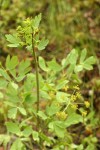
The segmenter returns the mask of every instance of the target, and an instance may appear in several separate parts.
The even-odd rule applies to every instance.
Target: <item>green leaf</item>
[[[78,53],[76,49],[74,49],[68,54],[67,58],[68,56],[68,60],[70,64],[74,64],[75,65],[77,61],[78,55]]]
[[[17,81],[18,82],[22,81],[25,77],[25,76],[31,69],[30,64],[30,60],[26,59],[27,60],[22,60],[19,65],[18,68],[18,74],[16,78],[15,78]]]
[[[80,63],[82,63],[85,59],[87,54],[87,50],[85,49],[83,50],[82,50],[80,58]]]
[[[57,147],[55,147],[51,150],[61,150],[61,147],[60,149],[58,145]]]
[[[48,92],[41,90],[40,93],[41,97],[47,99],[51,99],[51,98],[48,93]]]
[[[81,84],[82,82],[78,74],[75,73],[71,75],[72,80],[76,82],[77,84]]]
[[[6,88],[8,82],[4,79],[0,78],[0,89],[2,89]]]
[[[48,143],[50,143],[50,146],[52,144],[51,139],[47,136],[44,134],[42,133],[44,132],[39,132],[39,137],[44,141]]]
[[[81,115],[74,113],[71,114],[70,113],[65,122],[66,126],[67,127],[68,127],[75,124],[82,122],[83,122],[83,117]]]
[[[30,67],[30,60],[26,59],[27,60],[22,60],[19,65],[18,70],[20,76],[22,76],[29,72],[31,68]]]
[[[17,56],[13,56],[10,60],[10,58],[9,54],[6,60],[6,68],[9,70],[11,70],[15,68],[18,64],[18,57]]]
[[[77,148],[77,150],[84,150],[83,144],[80,144]]]
[[[61,103],[65,102],[64,103],[66,102],[67,104],[69,100],[69,94],[68,94],[64,92],[59,92],[61,91],[57,92],[56,97],[57,102]]]
[[[23,131],[23,136],[28,137],[32,134],[32,127],[31,126],[27,126]]]
[[[66,130],[66,126],[63,121],[54,121],[49,123],[49,128],[56,133],[57,136],[61,138],[64,138],[64,135]]]
[[[18,92],[18,91],[13,85],[11,81],[8,85],[7,90],[7,95],[9,96],[13,95],[11,96],[17,96]],[[13,101],[15,101],[14,99]]]
[[[53,59],[47,63],[48,66],[50,70],[54,70],[52,71],[56,72],[61,70],[61,66],[57,63],[55,59]]]
[[[11,85],[16,91],[18,89],[18,85],[16,83],[12,82],[11,81]]]
[[[61,63],[63,68],[64,68],[69,64],[69,60],[68,59],[70,58],[67,57],[61,60],[63,61]]]
[[[55,122],[54,126],[55,132],[59,138],[60,137],[63,138],[66,130],[65,131],[66,127],[63,122],[58,121],[56,122]]]
[[[32,21],[32,26],[34,29],[38,29],[41,19],[41,15],[42,17],[41,12],[39,15],[35,16],[35,17]]]
[[[8,110],[8,118],[15,119],[17,114],[17,108],[12,108]]]
[[[27,77],[24,83],[24,91],[27,92],[31,92],[33,88],[34,87],[35,87],[33,83],[37,82],[36,81],[35,79],[36,79],[34,74],[30,73],[26,75],[28,76]]]
[[[85,63],[90,64],[95,64],[96,60],[95,57],[92,56],[88,58],[85,60]]]
[[[6,126],[9,133],[10,132],[19,136],[20,136],[20,129],[18,124],[16,123],[10,122],[6,122]]]
[[[26,47],[29,52],[32,52],[32,44]]]
[[[74,70],[75,72],[76,73],[77,73],[83,70],[83,65],[76,65]]]
[[[6,134],[0,134],[0,145],[3,145],[1,144],[6,145],[7,145],[7,144],[10,140],[10,136]]]
[[[2,98],[4,97],[2,92],[0,92],[0,99],[4,99]]]
[[[98,141],[99,140],[95,137],[92,137],[91,141],[94,143],[97,143]]]
[[[36,94],[35,92],[32,96],[32,94],[27,94],[25,97],[25,101],[28,105],[32,105],[33,104],[37,101]]]
[[[15,78],[17,82],[18,82],[22,81],[25,77],[25,75],[21,75]]]
[[[48,72],[49,70],[46,65],[45,60],[44,61],[43,57],[39,57],[39,65],[42,70]]]
[[[7,45],[10,47],[17,47],[21,44],[18,44],[21,42],[19,36],[18,38],[16,34],[10,35],[12,34],[6,34],[6,37],[7,41],[11,43],[12,44]]]
[[[63,88],[69,81],[64,79],[60,80],[59,80],[57,85],[56,88],[58,90]]]
[[[72,74],[75,68],[75,64],[71,64],[67,70],[67,74]]]
[[[10,55],[8,55],[6,59],[6,65],[5,63],[7,69],[8,68],[9,68],[10,59]]]
[[[34,140],[35,141],[39,142],[39,133],[36,131],[32,131],[32,136]]]
[[[17,70],[15,69],[11,70],[9,70],[10,74],[16,79]]]
[[[37,111],[39,112],[37,113],[39,117],[40,117],[44,120],[46,120],[48,118],[45,114],[45,113],[41,111]]]
[[[92,55],[91,57],[87,58],[83,63],[83,67],[87,70],[92,70],[93,68],[93,66],[91,65],[95,64],[96,60]]]
[[[44,38],[39,42],[39,43],[37,47],[39,51],[40,50],[44,50],[47,45],[48,45],[49,42],[50,41]]]
[[[84,69],[88,70],[92,70],[93,69],[92,65],[84,63],[83,65]]]
[[[11,146],[10,150],[26,150],[25,146],[24,145],[20,139],[19,138],[15,140]]]
[[[19,110],[21,114],[26,116],[27,115],[26,110],[22,107],[18,107],[18,111]]]
[[[51,106],[47,106],[46,109],[46,111],[47,115],[52,116],[57,113],[60,109],[60,107],[56,104],[58,103],[52,103]]]
[[[9,81],[11,80],[9,76],[5,70],[1,69],[0,68],[0,73],[3,77]]]
[[[72,149],[75,150],[73,149],[78,150],[84,150],[83,144],[77,145],[72,143],[70,147],[72,148],[70,149]]]
[[[96,146],[94,144],[90,143],[86,148],[86,150],[95,150],[96,148]]]

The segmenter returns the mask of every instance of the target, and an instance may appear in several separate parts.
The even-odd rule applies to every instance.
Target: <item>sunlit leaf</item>
[[[9,133],[10,132],[17,135],[20,135],[20,129],[18,124],[13,122],[6,122],[6,126]]]

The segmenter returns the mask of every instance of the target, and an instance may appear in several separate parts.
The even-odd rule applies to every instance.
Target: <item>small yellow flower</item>
[[[55,95],[53,91],[52,90],[49,94],[50,97],[53,98],[55,97]]]
[[[71,101],[75,101],[77,99],[76,95],[71,95]]]
[[[79,90],[80,89],[78,85],[77,85],[73,87],[75,90]]]
[[[23,20],[24,24],[29,25],[31,24],[31,22],[30,18],[27,18],[24,22]]]
[[[67,91],[69,87],[70,86],[64,86],[63,89],[65,91]]]
[[[80,92],[76,92],[76,96],[77,98],[81,98],[81,93]]]
[[[88,107],[89,109],[90,103],[88,101],[85,101],[84,103],[87,109]]]
[[[83,118],[84,117],[87,115],[87,111],[83,111],[82,114]]]
[[[71,107],[76,110],[77,108],[78,110],[78,105],[77,104],[73,104]]]
[[[64,112],[62,112],[62,119],[66,119],[68,115]]]
[[[67,114],[63,111],[59,111],[61,112],[57,112],[56,115],[59,119],[65,120],[67,118]]]

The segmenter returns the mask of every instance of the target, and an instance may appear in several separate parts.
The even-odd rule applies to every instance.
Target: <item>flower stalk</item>
[[[35,48],[34,50],[34,46],[33,35],[34,37],[33,28],[32,30],[32,52],[35,64],[36,76],[36,84],[37,98],[37,112],[38,114],[39,108],[39,101],[40,97],[39,90],[39,77],[38,64],[38,59],[36,55]],[[37,128],[39,128],[39,116],[37,115]]]

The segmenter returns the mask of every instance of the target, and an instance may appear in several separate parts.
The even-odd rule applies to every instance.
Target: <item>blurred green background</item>
[[[13,33],[16,28],[22,21],[23,20],[28,17],[33,17],[41,12],[42,14],[41,33],[42,37],[45,34],[49,40],[50,41],[47,50],[52,53],[65,52],[73,48],[73,47],[76,48],[80,49],[87,48],[88,52],[91,53],[95,53],[99,58],[100,54],[99,48],[100,44],[100,37],[99,33],[100,29],[100,1],[98,0],[0,0],[0,53],[4,54],[6,52],[8,53],[7,43],[5,39],[5,34],[8,33]]]

